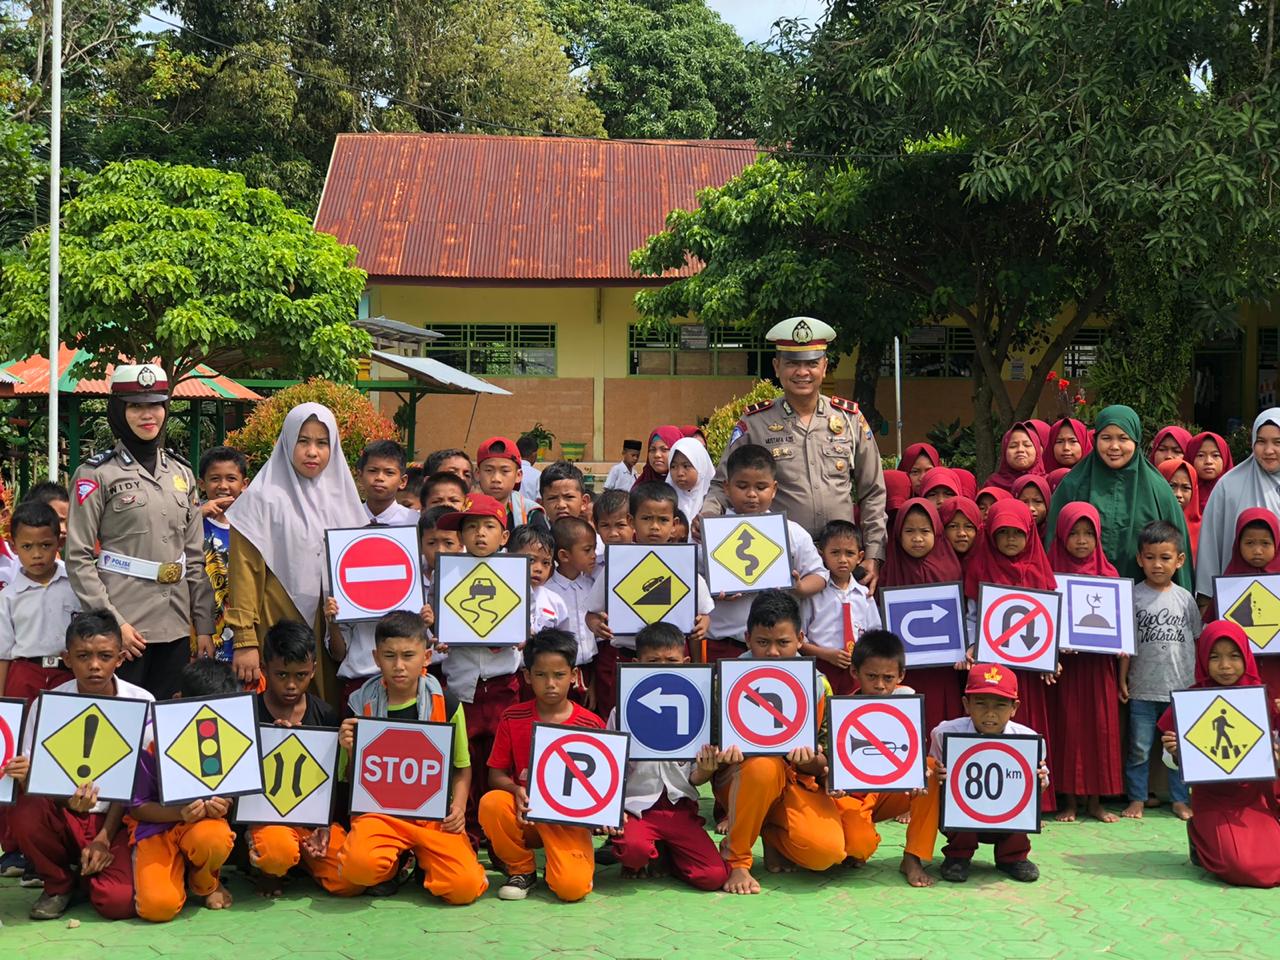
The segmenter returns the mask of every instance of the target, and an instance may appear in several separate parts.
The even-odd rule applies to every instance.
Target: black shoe
[[[594,857],[595,864],[601,866],[611,866],[619,863],[619,859],[615,849],[611,842],[606,841],[605,843],[595,850]]]
[[[382,897],[394,895],[405,882],[412,877],[416,866],[416,857],[412,851],[406,851],[400,857],[395,871],[392,877],[383,882],[368,888],[366,892],[369,896]]]
[[[537,885],[537,873],[533,873],[512,875],[507,878],[504,884],[498,891],[498,898],[502,900],[516,901],[525,899],[531,889]]]
[[[44,881],[35,871],[34,867],[29,864],[20,881],[20,886],[26,888],[42,888],[44,885]]]
[[[966,882],[969,876],[970,866],[970,859],[945,858],[940,870],[940,875],[944,881],[956,883]]]
[[[1037,866],[1029,860],[1024,860],[1008,863],[996,863],[997,869],[1006,874],[1011,878],[1019,882],[1029,883],[1039,880],[1039,871]]]

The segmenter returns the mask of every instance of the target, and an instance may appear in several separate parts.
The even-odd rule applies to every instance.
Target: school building
[[[439,336],[413,347],[389,342],[375,345],[389,352],[417,351],[507,390],[511,395],[432,396],[417,408],[416,457],[446,445],[473,448],[487,435],[520,432],[539,422],[556,436],[553,456],[564,443],[585,445],[585,461],[615,460],[625,438],[642,438],[658,423],[694,423],[771,372],[771,351],[758,333],[687,322],[667,331],[642,331],[633,298],[640,289],[692,273],[695,263],[665,278],[637,277],[629,267],[629,253],[662,229],[669,211],[696,207],[698,190],[723,184],[754,160],[757,150],[749,141],[636,141],[409,133],[338,135],[314,226],[359,249],[358,264],[369,276],[360,315],[426,328]],[[1261,400],[1275,394],[1280,345],[1276,314],[1244,311],[1234,335],[1201,348],[1185,415],[1215,429],[1225,429],[1232,417],[1249,421]],[[904,438],[919,438],[935,423],[972,420],[972,336],[964,326],[947,324],[915,330],[903,345]],[[1095,355],[1104,330],[1092,325],[1083,330],[1057,367],[1064,377],[1078,381]],[[828,381],[829,390],[850,397],[854,363],[846,356]],[[893,369],[886,369],[877,394],[880,411],[893,417]],[[1004,372],[1017,393],[1035,358],[1011,361]],[[1044,390],[1040,410],[1046,418],[1060,413],[1055,391]],[[892,452],[895,439],[886,433],[879,438],[883,452]],[[373,376],[404,376],[374,364]]]

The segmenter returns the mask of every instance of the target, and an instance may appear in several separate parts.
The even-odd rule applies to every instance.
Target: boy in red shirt
[[[503,900],[523,900],[538,881],[532,847],[545,847],[547,885],[562,900],[571,902],[583,899],[592,890],[595,861],[590,828],[527,822],[528,783],[533,727],[536,722],[602,729],[604,724],[599,717],[567,698],[574,679],[578,643],[569,632],[551,628],[539,632],[524,646],[524,677],[532,688],[534,699],[508,708],[500,721],[488,759],[490,791],[482,797],[479,807],[479,821],[497,856],[506,866],[508,878],[497,894]]]

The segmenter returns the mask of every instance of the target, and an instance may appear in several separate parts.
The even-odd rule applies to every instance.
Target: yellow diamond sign
[[[253,744],[252,740],[206,704],[202,706],[164,752],[170,759],[212,790],[217,788]]]
[[[265,798],[281,816],[286,816],[329,780],[329,775],[297,736],[292,733],[264,757],[263,764],[265,779]]]
[[[1185,733],[1185,740],[1201,752],[1226,773],[1230,774],[1243,760],[1264,735],[1264,731],[1223,697],[1215,698],[1204,712]]]
[[[91,705],[42,741],[42,746],[77,786],[99,779],[117,764],[133,754],[133,749],[96,703]]]
[[[1225,618],[1241,626],[1256,649],[1263,650],[1280,635],[1280,599],[1260,582],[1254,581],[1226,613]]]
[[[745,521],[740,524],[712,551],[712,558],[745,585],[752,586],[785,553],[784,548],[765,536],[753,525]]]
[[[519,606],[522,598],[487,564],[482,562],[473,567],[444,598],[444,603],[466,623],[478,637],[485,638]]]
[[[688,595],[690,587],[682,581],[656,553],[650,552],[615,585],[614,592],[645,624],[652,624],[660,621]]]

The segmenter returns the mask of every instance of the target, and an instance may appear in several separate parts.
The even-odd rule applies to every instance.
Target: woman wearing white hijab
[[[677,493],[679,510],[684,514],[687,523],[691,525],[700,512],[715,473],[715,467],[704,443],[694,437],[683,437],[671,446],[668,462],[669,466],[666,481]],[[677,467],[677,456],[684,458]]]
[[[1280,517],[1280,406],[1263,411],[1255,420],[1252,429],[1252,455],[1224,475],[1216,484],[1205,506],[1196,561],[1196,591],[1201,597],[1210,598],[1214,596],[1214,578],[1222,574],[1233,555],[1237,518],[1243,510],[1254,507],[1263,507]]]
[[[233,630],[234,664],[238,678],[247,684],[259,681],[261,666],[261,640],[267,629],[281,619],[299,620],[315,626],[317,639],[316,693],[327,700],[335,691],[333,669],[323,642],[322,597],[326,584],[325,529],[364,526],[367,517],[343,455],[335,417],[325,405],[305,402],[289,411],[269,460],[226,513],[231,528],[226,623]]]

